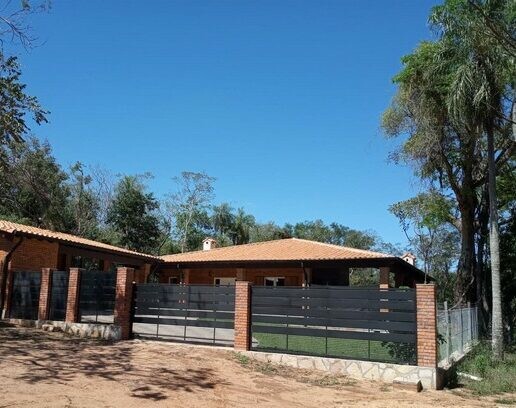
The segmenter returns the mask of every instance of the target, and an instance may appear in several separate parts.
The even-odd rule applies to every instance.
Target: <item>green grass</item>
[[[466,387],[478,395],[489,395],[516,392],[516,347],[514,346],[506,350],[504,361],[498,362],[492,360],[490,348],[487,344],[483,343],[478,345],[457,367],[457,371],[480,377],[481,381],[468,380],[460,378],[461,382],[464,382]],[[503,404],[509,402],[499,402]]]
[[[392,355],[388,346],[384,343],[379,341],[355,340],[351,339],[329,338],[318,337],[294,335],[288,335],[288,352],[299,354],[303,354],[339,357],[366,360],[380,361],[400,363],[406,362]],[[252,337],[258,341],[257,351],[261,349],[282,352],[287,352],[287,336],[283,334],[259,333],[253,332]]]

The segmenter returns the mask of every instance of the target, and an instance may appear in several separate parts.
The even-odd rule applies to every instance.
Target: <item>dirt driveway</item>
[[[233,352],[224,349],[142,341],[130,341],[113,344],[69,338],[57,333],[46,333],[35,329],[15,328],[0,323],[0,407],[144,407],[149,406],[162,407],[345,407],[352,406],[375,407],[455,407],[464,406],[479,407],[496,406],[491,400],[482,400],[449,392],[426,391],[422,393],[394,390],[389,386],[368,381],[358,382],[342,377],[330,377],[317,372],[302,372],[291,369],[266,366],[257,367],[250,362],[238,360]]]

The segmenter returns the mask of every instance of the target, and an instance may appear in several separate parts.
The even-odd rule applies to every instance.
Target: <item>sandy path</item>
[[[340,381],[339,385],[321,386],[305,383],[303,379],[259,372],[239,365],[232,352],[224,349],[142,341],[133,341],[111,344],[71,339],[55,333],[45,333],[39,330],[7,327],[0,324],[0,407],[144,407],[148,406],[161,407],[342,407],[354,406],[367,407],[490,407],[496,405],[490,400],[460,396],[448,391],[426,391],[422,393],[394,390],[389,386],[367,381],[362,382]],[[323,374],[313,373],[309,376],[316,381]]]

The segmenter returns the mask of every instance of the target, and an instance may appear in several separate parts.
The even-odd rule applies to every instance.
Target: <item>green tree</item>
[[[99,209],[99,202],[97,196],[92,188],[92,177],[85,173],[84,165],[77,161],[70,169],[70,181],[68,185],[70,193],[69,201],[70,211],[73,221],[72,233],[81,236],[91,239],[96,239],[99,235],[99,221],[98,217]]]
[[[495,140],[506,136],[505,128],[512,129],[509,119],[511,113],[504,105],[504,100],[512,100],[515,90],[516,67],[514,57],[497,39],[485,34],[486,30],[485,17],[505,30],[514,30],[516,20],[510,21],[505,18],[513,1],[448,0],[441,6],[435,7],[431,16],[431,22],[438,28],[445,55],[445,63],[455,67],[447,100],[449,115],[457,122],[475,129],[479,138],[485,135],[487,147],[487,160],[489,211],[489,241],[492,283],[492,339],[494,356],[501,359],[503,354],[503,332],[500,279],[499,225],[496,191],[497,162],[500,158],[495,156],[495,143],[499,146],[504,140]]]
[[[38,125],[48,121],[46,117],[48,113],[40,105],[36,97],[28,95],[25,90],[26,85],[20,82],[21,72],[16,57],[6,57],[0,50],[0,164],[6,166],[7,156],[10,150],[22,143],[28,132],[30,130],[27,124],[27,118],[31,118]]]
[[[68,209],[68,199],[70,192],[66,183],[68,176],[61,168],[52,155],[51,146],[46,142],[41,144],[36,138],[29,138],[27,142],[14,144],[14,149],[6,151],[4,166],[0,166],[0,212],[3,217],[24,223],[45,228],[62,231],[71,231],[72,221]]]
[[[116,186],[114,197],[107,214],[107,224],[116,232],[117,236],[118,244],[132,250],[148,253],[155,253],[160,243],[161,233],[161,229],[160,220],[157,212],[159,205],[153,194],[146,192],[146,187],[141,176],[123,176]]]
[[[175,221],[175,228],[180,246],[181,252],[193,249],[197,249],[204,236],[199,238],[202,230],[210,227],[210,222],[207,212],[213,198],[213,183],[216,179],[209,176],[205,173],[200,173],[184,171],[180,176],[173,179],[177,185],[177,191],[170,195],[167,205],[168,210],[172,215]]]

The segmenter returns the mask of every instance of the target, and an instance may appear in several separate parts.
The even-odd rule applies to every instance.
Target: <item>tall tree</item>
[[[456,122],[467,124],[477,131],[478,135],[487,139],[487,180],[489,204],[489,241],[492,283],[492,340],[494,357],[501,359],[503,355],[503,329],[500,278],[499,228],[496,190],[497,162],[503,158],[495,155],[495,144],[500,145],[494,138],[507,136],[504,127],[509,128],[511,111],[504,107],[504,100],[512,100],[512,105],[516,102],[513,98],[516,72],[514,56],[510,54],[500,41],[492,36],[486,35],[486,20],[494,22],[505,31],[516,28],[515,22],[504,19],[513,1],[448,0],[441,6],[435,7],[431,16],[431,22],[438,28],[445,55],[446,63],[455,67],[447,100],[448,110]],[[513,146],[509,146],[508,150],[512,150]]]
[[[26,85],[21,82],[21,73],[19,65],[15,57],[6,57],[0,50],[0,165],[6,166],[7,155],[9,154],[9,150],[22,143],[29,130],[27,123],[27,118],[30,117],[38,125],[47,121],[46,117],[48,113],[40,105],[36,97],[28,95],[25,90]]]
[[[61,168],[52,155],[51,148],[47,142],[41,144],[36,138],[30,138],[26,142],[13,145],[14,149],[6,151],[4,166],[0,166],[0,213],[5,217],[28,224],[61,231],[70,231],[72,223],[67,204],[70,192],[66,183],[68,176]]]
[[[141,177],[133,176],[124,176],[118,183],[115,189],[115,194],[112,202],[109,208],[107,218],[107,224],[112,227],[117,234],[119,244],[129,249],[147,253],[155,253],[159,245],[161,235],[160,220],[156,212],[159,205],[153,194],[146,191],[146,187]]]
[[[70,167],[70,180],[69,184],[70,196],[69,201],[70,211],[73,221],[72,233],[81,236],[92,239],[97,239],[99,232],[99,219],[98,221],[99,205],[98,198],[95,192],[92,188],[92,178],[86,171],[82,163],[78,162]]]
[[[213,183],[216,179],[204,173],[191,172],[185,171],[180,176],[173,179],[177,185],[177,191],[170,196],[168,203],[169,210],[174,214],[176,231],[179,238],[181,253],[189,249],[198,249],[189,247],[188,243],[192,233],[192,229],[196,222],[203,223],[209,223],[206,212],[210,205],[213,198]]]

